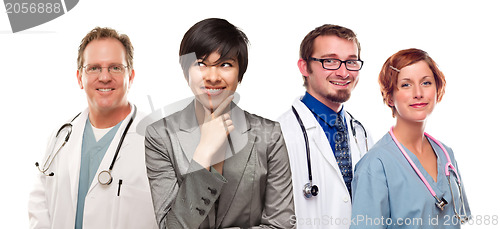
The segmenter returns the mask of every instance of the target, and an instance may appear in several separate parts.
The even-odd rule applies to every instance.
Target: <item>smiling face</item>
[[[436,82],[433,73],[425,61],[420,61],[416,63],[405,67],[400,70],[397,81],[397,86],[393,93],[392,99],[389,105],[394,106],[396,113],[396,117],[399,121],[422,122],[431,114],[437,101]]]
[[[358,81],[358,77],[359,71],[350,71],[346,69],[345,64],[342,64],[338,70],[327,70],[322,67],[322,63],[317,61],[311,61],[308,67],[307,60],[300,59],[298,63],[299,68],[303,76],[307,77],[307,92],[334,111],[338,111],[342,103],[347,101],[350,97],[351,92],[355,87]],[[358,48],[355,42],[344,39],[334,35],[323,35],[318,37],[314,40],[313,51],[311,57],[319,59],[332,58],[343,60],[358,60]]]
[[[206,108],[212,111],[216,109],[225,98],[234,93],[238,85],[238,78],[239,68],[237,58],[232,58],[224,60],[219,60],[221,54],[214,52],[204,59],[198,59],[194,65],[189,68],[189,76],[188,83],[198,102],[199,102]]]
[[[88,44],[84,51],[83,56],[84,61],[83,64],[84,67],[89,65],[102,67],[102,72],[98,74],[87,74],[83,68],[77,71],[77,77],[80,88],[84,89],[87,95],[87,99],[89,106],[90,112],[106,112],[125,107],[128,107],[127,94],[135,75],[134,70],[126,69],[124,73],[120,75],[112,74],[108,73],[108,67],[114,65],[120,65],[127,66],[125,49],[121,42],[112,38],[105,38],[92,41]]]

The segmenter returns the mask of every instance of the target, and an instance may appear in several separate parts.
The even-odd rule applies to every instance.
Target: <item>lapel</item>
[[[195,151],[198,144],[192,144],[200,141],[201,134],[197,119],[195,113],[194,99],[187,107],[179,112],[173,115],[177,116],[172,118],[173,122],[168,123],[168,125],[172,123],[173,125],[180,144],[185,157],[190,161],[192,160]]]
[[[69,140],[67,144],[67,148],[66,152],[60,152],[60,156],[64,156],[65,160],[60,160],[60,163],[68,163],[65,165],[67,167],[66,171],[69,179],[69,183],[71,192],[71,196],[73,212],[76,212],[77,199],[78,195],[79,176],[81,159],[81,151],[83,135],[85,124],[88,117],[88,107],[72,122],[72,131]]]
[[[309,142],[315,145],[320,152],[323,158],[322,159],[328,162],[328,163],[336,172],[338,178],[343,182],[343,177],[336,161],[333,151],[325,134],[323,130],[312,113],[306,105],[299,99],[295,100],[293,105],[296,109],[298,113],[301,118],[308,135]],[[312,155],[316,153],[314,149],[313,145],[310,145],[311,155],[311,165],[314,169],[314,163],[318,163],[318,160],[314,160],[313,158],[321,158],[317,156]]]
[[[226,159],[224,163],[223,175],[227,182],[223,187],[219,200],[216,224],[216,228],[220,227],[223,220],[227,214],[236,194],[241,182],[245,182],[244,173],[247,167],[251,153],[254,148],[256,136],[255,129],[252,129],[250,119],[251,117],[246,115],[245,112],[233,103],[231,105],[231,116],[235,129],[230,134],[231,139],[235,155],[232,155],[230,147],[227,148]],[[251,170],[250,174],[254,174]]]
[[[173,125],[177,125],[174,122],[178,123],[178,127],[174,126],[176,133],[185,156],[190,162],[198,145],[192,142],[200,142],[201,134],[198,122],[196,119],[194,101],[184,109],[178,113],[174,114],[177,116],[172,118],[174,121]],[[246,118],[244,111],[233,103],[231,105],[231,118],[233,121],[234,130],[230,133],[230,137],[235,154],[241,151],[247,145],[248,141],[247,133],[250,128],[250,124]],[[229,146],[226,151],[226,159],[231,157],[233,154]]]
[[[95,175],[89,188],[88,193],[91,193],[96,186],[99,185],[98,178],[100,172],[105,170],[109,170],[111,164],[117,148],[120,139],[124,133],[124,131],[129,122],[134,111],[135,107],[131,105],[132,108],[130,114],[121,122],[120,126],[108,148],[103,158]],[[126,150],[128,143],[125,138],[118,153],[115,163],[115,167],[118,162],[122,154],[126,152]],[[134,125],[137,120],[134,120],[129,129],[127,134],[135,131]],[[110,170],[112,178],[114,173]],[[116,180],[113,182],[117,182]]]
[[[345,109],[345,105],[344,107],[346,124],[347,131],[348,129],[349,143],[349,148],[351,156],[353,172],[355,167],[355,166],[360,159],[366,152],[362,151],[365,149],[364,143],[365,145],[364,137],[362,131],[360,134],[360,128],[357,129],[357,135],[358,136],[354,137],[351,124],[352,124],[351,119],[351,117]],[[364,147],[361,148],[360,145]],[[356,139],[358,139],[357,143]]]
[[[233,103],[231,105],[231,117],[235,129],[229,134],[234,151],[234,156],[230,146],[226,147],[226,158],[223,169],[223,175],[227,182],[221,191],[218,208],[217,216],[216,227],[220,226],[232,203],[238,188],[242,180],[249,158],[254,147],[256,136],[250,124],[251,123],[244,111]],[[168,123],[173,125],[175,131],[185,157],[191,161],[201,136],[200,128],[196,119],[195,113],[194,100],[188,106],[173,117],[174,122]]]

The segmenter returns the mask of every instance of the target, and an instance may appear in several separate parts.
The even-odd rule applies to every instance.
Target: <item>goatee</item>
[[[329,94],[325,97],[329,100],[336,103],[343,103],[349,100],[350,96],[351,95],[349,90],[338,90],[336,94],[334,95]]]

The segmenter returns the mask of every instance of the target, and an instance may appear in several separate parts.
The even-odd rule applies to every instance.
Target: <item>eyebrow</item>
[[[103,66],[99,63],[87,63],[87,65],[82,65],[85,66],[97,66],[101,67]],[[126,66],[125,64],[117,62],[110,62],[112,63],[108,64],[108,68],[109,66],[118,65],[122,65]]]
[[[231,61],[235,62],[238,60],[235,58],[226,58],[224,59],[220,59],[218,60],[219,64],[221,62]]]
[[[211,64],[218,64],[229,61],[237,62],[237,58],[231,57],[227,58],[225,58],[223,59],[220,58],[214,63]],[[207,62],[208,61],[207,58],[198,58],[197,61]]]
[[[399,80],[397,81],[413,81],[409,78],[403,78]],[[425,77],[421,78],[422,79],[432,78],[434,76],[423,76]]]
[[[337,54],[333,53],[329,54],[325,54],[320,56],[320,58],[337,58],[338,60],[339,56]],[[351,55],[350,55],[346,58],[349,59],[359,59],[357,55],[353,54]]]

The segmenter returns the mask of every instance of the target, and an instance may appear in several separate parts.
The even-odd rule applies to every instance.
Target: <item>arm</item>
[[[249,227],[253,229],[262,228],[295,228],[291,220],[294,213],[293,193],[290,168],[288,159],[288,155],[282,134],[278,123],[271,122],[253,126],[253,128],[269,127],[271,124],[272,128],[264,128],[255,132],[262,135],[261,142],[255,144],[260,144],[265,143],[265,146],[261,149],[265,150],[265,154],[267,159],[267,176],[265,188],[262,199],[266,202],[261,204],[262,210],[259,226]],[[230,227],[224,229],[236,229],[241,227]]]
[[[271,132],[271,136],[268,140],[267,152],[268,158],[268,168],[267,183],[266,187],[264,209],[262,213],[261,226],[263,228],[295,228],[291,221],[292,217],[295,214],[294,209],[292,182],[289,160],[287,150],[279,124],[275,123]]]
[[[29,199],[28,205],[29,225],[29,229],[42,228],[50,228],[51,226],[50,219],[47,202],[45,194],[46,190],[45,189],[45,175],[41,174],[40,175],[36,176],[34,187],[30,194]]]
[[[50,228],[51,224],[48,206],[46,195],[46,176],[38,171],[36,171],[36,176],[34,185],[32,191],[30,192],[28,204],[29,227],[30,229],[41,228]],[[50,150],[53,145],[50,144],[55,137],[55,133],[53,133],[49,141],[48,140],[49,144],[47,145],[45,158],[40,161],[42,167],[46,157],[50,154]]]
[[[353,191],[352,204],[352,214],[351,229],[366,228],[387,228],[387,225],[380,224],[380,220],[384,220],[391,217],[390,213],[389,194],[384,168],[382,163],[378,158],[372,157],[368,157],[356,166],[355,172],[352,185]]]
[[[160,228],[198,228],[205,218],[220,194],[220,190],[225,182],[224,178],[220,174],[203,169],[203,167],[193,160],[190,162],[188,171],[183,180],[179,180],[181,174],[178,174],[177,162],[174,157],[175,153],[170,138],[167,134],[166,126],[157,129],[153,126],[149,126],[146,131],[145,143],[146,153],[146,164],[156,218]]]

